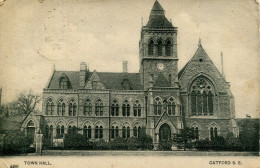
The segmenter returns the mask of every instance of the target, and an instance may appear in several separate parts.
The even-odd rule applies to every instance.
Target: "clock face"
[[[157,67],[159,70],[163,70],[164,68],[164,64],[160,63],[159,64],[158,62]]]

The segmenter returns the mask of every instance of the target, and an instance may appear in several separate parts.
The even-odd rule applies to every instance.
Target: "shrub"
[[[152,150],[154,146],[153,145],[153,141],[152,137],[146,134],[145,128],[142,128],[140,134],[139,138],[138,139],[140,146],[141,149],[144,150]]]
[[[77,133],[72,133],[70,134],[66,134],[65,136],[64,143],[64,147],[67,149],[84,149],[89,146],[88,140],[82,135]]]
[[[139,142],[138,138],[134,137],[131,137],[127,139],[126,144],[127,144],[128,150],[137,150],[141,147],[140,140]]]
[[[126,150],[128,147],[125,139],[121,138],[122,137],[118,137],[113,140],[109,142],[108,143],[109,149],[114,150]]]
[[[218,136],[214,138],[211,140],[211,149],[214,150],[225,150],[226,148],[226,142],[224,137],[222,136]]]
[[[198,140],[195,144],[195,148],[199,149],[197,150],[202,150],[202,151],[206,150],[210,150],[212,148],[212,144],[210,140],[207,138],[208,139]]]
[[[161,150],[173,150],[171,149],[172,145],[172,141],[170,140],[160,140],[159,143],[158,149]]]
[[[234,133],[231,133],[227,135],[226,142],[226,148],[229,150],[234,151],[238,151],[242,150],[242,148],[239,138],[237,138],[232,134]]]
[[[24,132],[20,131],[8,131],[5,136],[4,139],[4,149],[3,153],[6,154],[16,154],[27,153],[28,150],[30,145],[29,140],[25,135]]]
[[[103,139],[101,139],[95,142],[94,143],[94,149],[99,150],[108,150],[109,148],[108,143]]]

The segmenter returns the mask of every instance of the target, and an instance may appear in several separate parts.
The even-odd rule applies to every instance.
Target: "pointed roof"
[[[164,13],[165,11],[162,7],[157,0],[156,0],[151,11],[148,23],[147,24],[145,27],[162,28],[173,28],[173,26],[171,22],[169,22],[167,18],[166,18]]]
[[[156,0],[153,6],[152,11],[164,11],[164,10],[158,1]]]

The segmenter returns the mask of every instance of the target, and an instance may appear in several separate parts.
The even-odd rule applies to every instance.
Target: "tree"
[[[191,128],[186,127],[186,128],[179,130],[179,133],[173,135],[173,136],[172,140],[175,145],[179,148],[183,148],[185,150],[187,146],[190,147],[191,147],[192,143],[192,140],[196,138],[195,137],[193,129]]]
[[[25,91],[21,93],[20,94],[16,100],[8,104],[7,105],[8,110],[11,115],[14,114],[29,114],[34,111],[35,111],[37,105],[39,104],[40,100],[40,95],[35,93],[31,90],[27,91]]]

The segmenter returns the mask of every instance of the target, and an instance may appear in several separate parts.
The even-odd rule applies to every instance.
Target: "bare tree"
[[[20,93],[20,96],[19,94],[17,101],[16,99],[15,104],[16,110],[23,114],[29,114],[34,111],[37,105],[39,104],[40,100],[40,95],[35,93],[31,90],[27,91],[29,92],[24,92]]]

